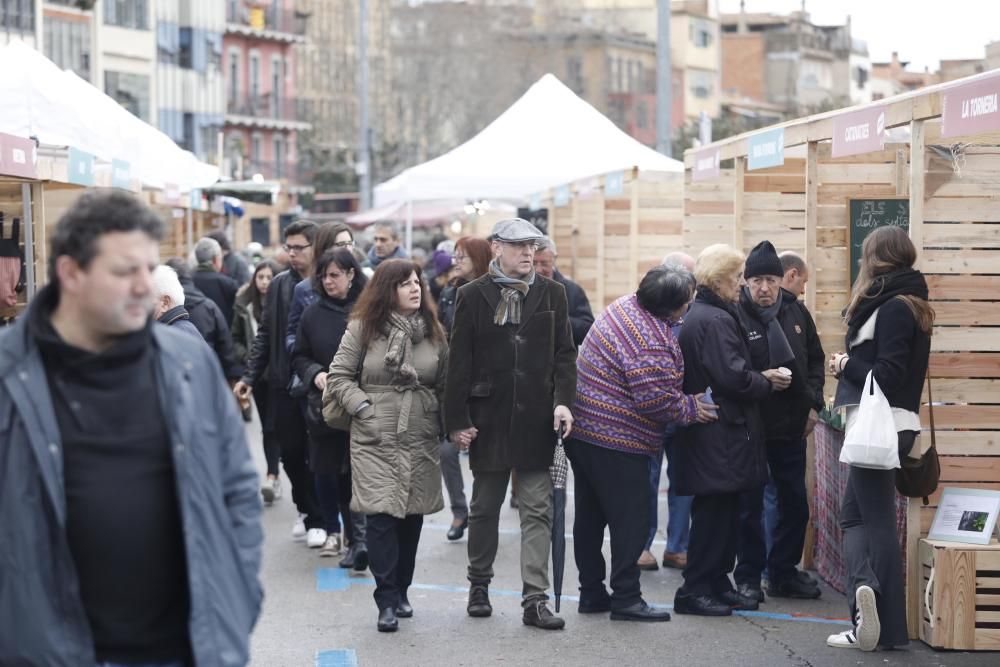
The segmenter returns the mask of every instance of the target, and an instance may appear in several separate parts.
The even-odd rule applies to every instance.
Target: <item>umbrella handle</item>
[[[561,419],[558,430],[557,441],[559,445],[562,445],[565,432],[565,421]]]

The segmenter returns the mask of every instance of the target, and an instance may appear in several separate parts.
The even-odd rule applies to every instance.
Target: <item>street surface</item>
[[[369,574],[337,569],[338,558],[320,558],[317,552],[290,538],[295,513],[285,478],[283,498],[264,510],[263,610],[252,639],[252,664],[258,667],[308,667],[488,665],[616,665],[701,666],[714,665],[806,666],[880,665],[957,667],[1000,664],[998,655],[933,651],[918,641],[905,650],[869,653],[825,647],[826,635],[847,629],[847,611],[843,596],[823,585],[823,597],[817,601],[769,600],[759,610],[721,619],[675,615],[669,623],[612,622],[604,615],[579,615],[576,611],[577,576],[569,537],[561,614],[567,622],[565,631],[544,631],[521,625],[518,517],[506,504],[501,515],[500,549],[490,592],[494,610],[493,618],[476,619],[466,616],[466,538],[450,544],[444,536],[452,519],[445,494],[446,509],[425,519],[410,598],[415,611],[413,619],[400,619],[400,630],[391,634],[377,632],[372,580]],[[682,579],[678,570],[663,569],[642,574],[643,595],[649,603],[670,606]],[[252,450],[260,470],[265,470],[257,421],[247,427]],[[666,502],[665,488],[660,489],[661,529],[652,551],[662,557]],[[571,534],[573,510],[571,474],[567,513],[567,534]],[[461,457],[469,497],[472,481],[466,456]]]

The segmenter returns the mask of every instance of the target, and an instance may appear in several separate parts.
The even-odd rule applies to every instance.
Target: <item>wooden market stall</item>
[[[545,192],[533,208],[548,209],[548,231],[558,246],[560,271],[580,284],[589,296],[595,315],[620,296],[634,291],[644,273],[660,262],[665,254],[682,248],[683,189],[682,174],[631,169],[571,183]]]
[[[958,486],[1000,490],[1000,223],[1000,111],[996,104],[1000,88],[1000,70],[864,105],[804,118],[717,142],[685,154],[684,247],[693,255],[710,243],[727,242],[746,251],[764,237],[773,241],[778,249],[802,251],[812,271],[805,299],[815,318],[826,353],[843,350],[845,329],[840,315],[848,300],[852,271],[866,229],[875,224],[908,224],[909,233],[919,252],[918,268],[926,273],[936,314],[931,360],[938,445],[942,466],[941,486],[928,507],[911,500],[906,511],[907,598],[910,633],[914,638],[934,620],[920,593],[928,587],[929,567],[918,559],[918,542],[928,531],[944,486]],[[999,618],[992,610],[965,610],[967,645],[952,648],[1000,648]],[[779,159],[795,147],[806,159]],[[826,395],[832,398],[836,381],[828,376]],[[927,406],[923,406],[922,421],[927,424]]]

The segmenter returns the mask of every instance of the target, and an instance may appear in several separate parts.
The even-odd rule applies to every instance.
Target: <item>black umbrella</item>
[[[553,462],[550,470],[553,486],[552,552],[553,586],[556,613],[560,612],[560,604],[564,571],[566,546],[565,533],[566,488],[568,469],[568,464],[563,443],[563,434],[564,426],[560,424]]]

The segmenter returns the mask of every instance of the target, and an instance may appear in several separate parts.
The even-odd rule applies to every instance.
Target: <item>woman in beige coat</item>
[[[391,632],[398,628],[397,617],[410,617],[414,613],[406,594],[412,579],[423,516],[443,509],[439,452],[440,430],[439,406],[447,370],[448,345],[422,281],[420,267],[407,259],[381,262],[352,312],[351,320],[329,370],[325,400],[337,400],[352,416],[350,450],[353,476],[351,510],[368,515],[367,534],[370,569],[377,583],[374,597],[379,610],[378,631]]]

